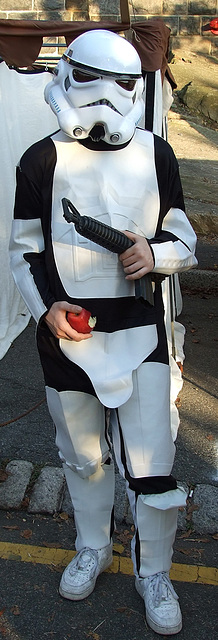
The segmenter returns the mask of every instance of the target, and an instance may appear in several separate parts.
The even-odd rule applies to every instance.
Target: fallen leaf
[[[26,538],[24,539],[28,539],[31,538],[32,534],[32,530],[28,529],[24,530],[20,532],[21,537]]]
[[[192,342],[195,343],[200,343],[200,340],[198,339],[193,339]]]
[[[117,539],[125,545],[125,544],[129,544],[129,543],[133,537],[133,535],[129,530],[125,530],[122,532],[118,533],[118,532],[116,533]]]
[[[0,482],[5,482],[7,479],[9,475],[7,472],[1,469],[0,472]]]
[[[180,548],[176,550],[183,554],[188,556],[192,556],[194,558],[201,556],[204,551],[204,549],[200,549],[196,548],[186,549]]]
[[[59,565],[49,564],[51,565],[46,565],[49,570],[59,572],[57,573],[62,573],[63,571],[63,566]]]
[[[196,543],[209,543],[210,541],[209,539],[205,538],[190,538],[190,537],[186,540],[190,542],[191,541],[195,542]]]
[[[177,397],[176,401],[175,402],[176,407],[179,408],[182,406],[180,397]]]
[[[20,615],[20,611],[18,605],[14,605],[11,609],[11,611],[13,614],[14,615]]]
[[[35,584],[33,588],[34,588],[35,591],[37,591],[37,590],[43,593],[45,593],[45,584],[41,585],[37,585]]]
[[[59,514],[59,517],[63,520],[68,520],[69,516],[67,512],[63,512]]]
[[[49,623],[53,622],[55,616],[55,612],[53,612],[49,618],[48,616],[48,621]]]
[[[196,541],[194,542],[209,543],[210,541],[210,540],[206,538],[198,538],[194,540]]]
[[[5,611],[5,607],[1,610],[0,611],[0,616],[2,616],[3,615]]]
[[[4,528],[8,530],[15,530],[19,529],[19,526],[17,525],[3,525],[3,529]]]
[[[212,537],[213,539],[218,540],[218,533],[216,533],[212,535]]]
[[[121,613],[126,613],[124,614],[129,617],[133,614],[131,613],[135,613],[134,610],[129,608],[130,607],[125,606],[121,607],[120,607],[115,610]]]
[[[24,509],[28,507],[29,506],[30,498],[27,496],[23,499],[22,504],[22,508],[24,508]]]
[[[45,547],[50,548],[60,548],[61,546],[60,542],[49,542],[43,541],[42,543]]]
[[[188,539],[190,536],[192,532],[191,528],[190,530],[189,528],[188,530],[181,534],[178,538],[179,539]]]
[[[6,634],[6,630],[7,631],[5,627],[1,626],[0,627],[0,633],[4,634],[2,635]]]
[[[188,505],[188,514],[190,514],[199,509],[199,505],[192,503],[194,504]]]
[[[213,441],[214,439],[214,435],[210,434],[211,435],[206,436],[206,439],[210,441]]]

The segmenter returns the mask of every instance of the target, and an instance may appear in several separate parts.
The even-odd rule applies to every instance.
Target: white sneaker
[[[112,543],[104,547],[96,550],[87,547],[78,552],[70,563],[66,568],[62,576],[59,589],[60,595],[71,600],[82,600],[91,594],[94,589],[97,577],[102,572],[109,567],[113,560],[112,549]]]
[[[182,616],[178,601],[178,597],[171,583],[168,573],[164,572],[161,572],[146,578],[136,578],[135,585],[138,592],[144,599],[146,611],[146,619],[150,627],[157,633],[165,635],[172,635],[178,633],[182,628]]]

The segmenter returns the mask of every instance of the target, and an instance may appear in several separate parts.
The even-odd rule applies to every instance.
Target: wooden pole
[[[120,0],[120,6],[121,22],[126,23],[130,23],[130,17],[129,4],[128,0]]]

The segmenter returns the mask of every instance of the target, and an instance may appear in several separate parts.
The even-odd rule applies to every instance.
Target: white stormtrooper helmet
[[[121,36],[109,31],[97,29],[83,33],[71,43],[62,57],[54,71],[54,79],[45,87],[45,99],[56,115],[61,129],[68,135],[75,139],[83,139],[89,136],[95,141],[102,139],[111,144],[122,144],[129,141],[133,135],[136,127],[141,118],[143,110],[143,80],[141,74],[141,63],[138,54],[133,46]]]

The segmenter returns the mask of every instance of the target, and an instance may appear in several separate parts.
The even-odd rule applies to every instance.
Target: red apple
[[[78,313],[70,312],[67,313],[67,320],[73,329],[74,329],[79,333],[90,333],[94,328],[96,324],[96,317],[91,317],[91,312],[83,308],[82,308],[81,312]]]

